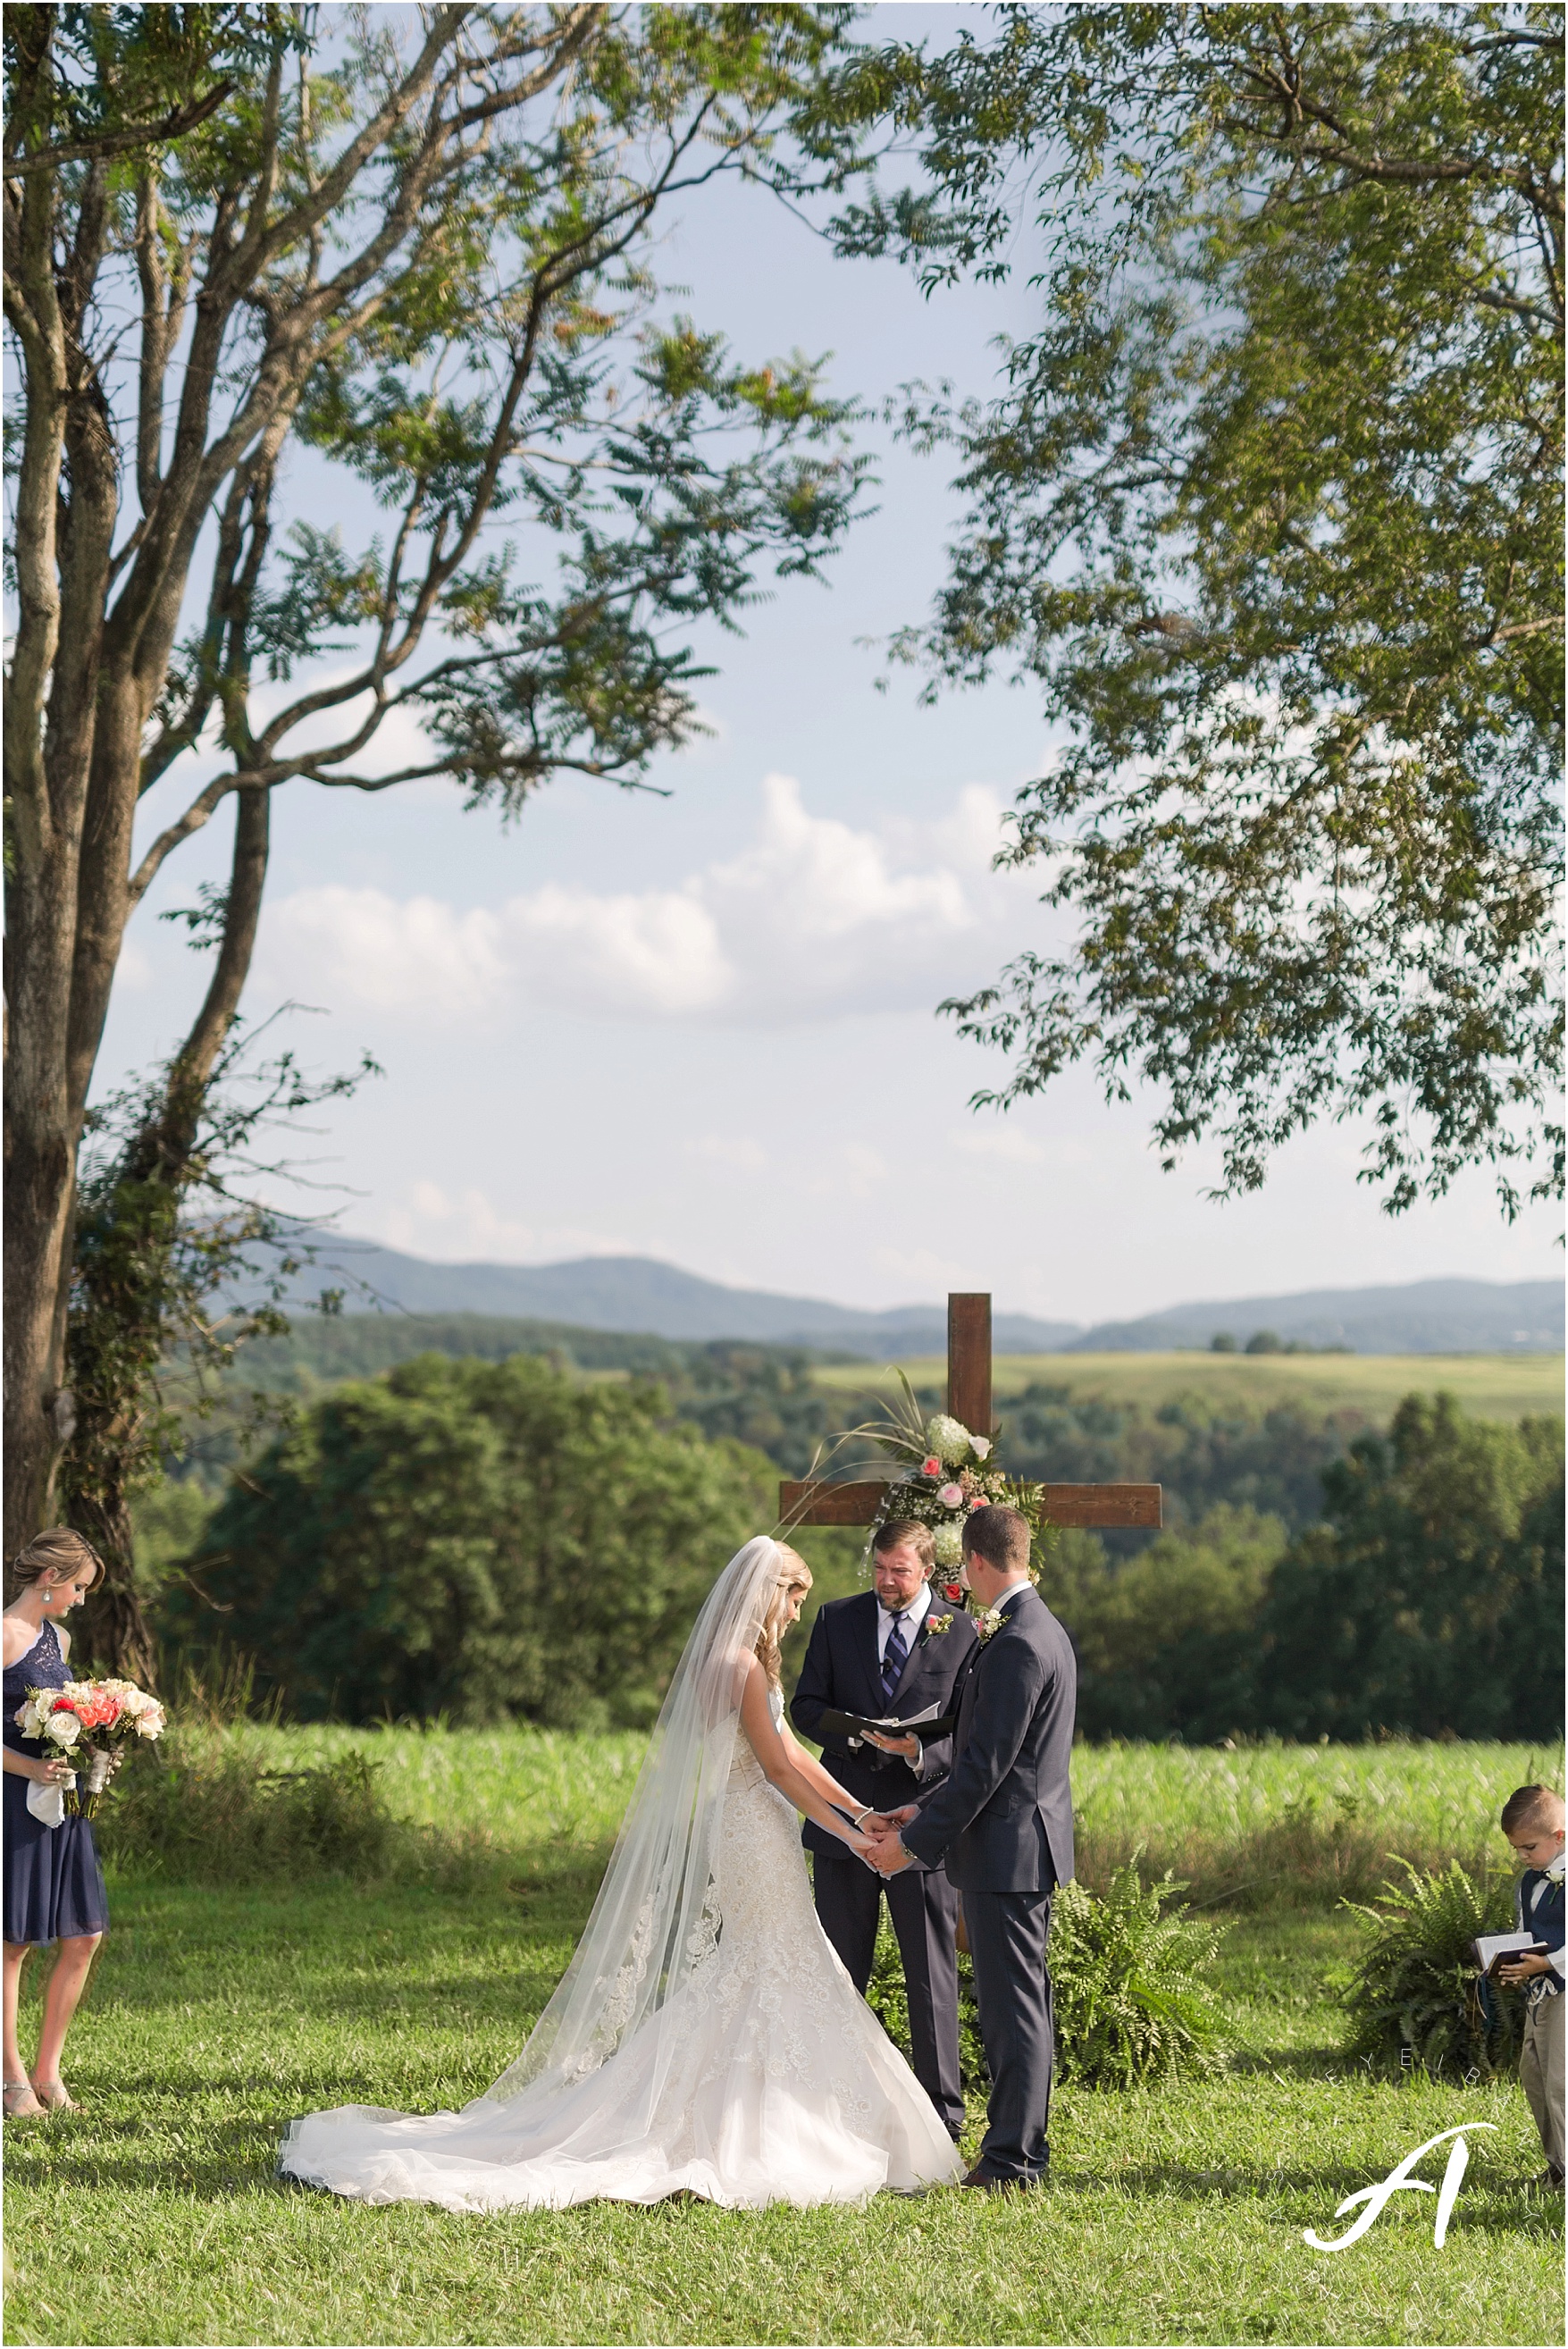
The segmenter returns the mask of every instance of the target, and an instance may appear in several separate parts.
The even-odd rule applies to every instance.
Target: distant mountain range
[[[1315,1291],[1181,1306],[1132,1321],[1105,1323],[1071,1340],[1068,1350],[1145,1351],[1207,1346],[1217,1333],[1229,1332],[1243,1346],[1253,1332],[1270,1330],[1283,1340],[1317,1347],[1344,1346],[1358,1353],[1410,1354],[1473,1351],[1557,1351],[1563,1350],[1564,1298],[1562,1284],[1547,1281],[1500,1284],[1460,1279],[1432,1279],[1401,1286]]]
[[[803,1345],[882,1359],[942,1350],[945,1343],[945,1307],[922,1304],[874,1314],[813,1299],[729,1288],[643,1257],[593,1257],[542,1267],[431,1262],[346,1237],[323,1243],[321,1261],[294,1286],[298,1303],[341,1278],[349,1281],[348,1312],[390,1307],[413,1313],[465,1313],[534,1319],[588,1330],[645,1333],[671,1340],[736,1340]],[[1365,1354],[1563,1350],[1563,1292],[1551,1281],[1504,1284],[1453,1279],[1191,1304],[1133,1320],[1084,1326],[997,1310],[993,1337],[997,1352],[1146,1351],[1207,1346],[1217,1333],[1229,1332],[1241,1345],[1260,1330],[1307,1346],[1343,1346]]]

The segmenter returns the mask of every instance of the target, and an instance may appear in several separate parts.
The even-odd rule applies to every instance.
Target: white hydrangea
[[[968,1430],[954,1419],[945,1414],[936,1414],[927,1423],[925,1439],[932,1453],[949,1467],[963,1465],[975,1449],[975,1442]]]
[[[950,1522],[934,1527],[934,1545],[936,1563],[943,1568],[953,1568],[961,1565],[963,1557],[961,1525],[957,1522]]]

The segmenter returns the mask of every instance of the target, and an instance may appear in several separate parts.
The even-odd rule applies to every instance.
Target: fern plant
[[[1170,1878],[1144,1887],[1135,1858],[1116,1873],[1103,1900],[1077,1882],[1058,1888],[1054,1901],[1048,1959],[1054,1989],[1057,2077],[1081,2085],[1116,2089],[1152,2085],[1181,2075],[1221,2070],[1229,2048],[1222,2015],[1204,1974],[1212,1961],[1222,1930],[1166,1910],[1185,1887]],[[884,1915],[867,1999],[897,2044],[909,2053],[907,2005],[896,1944]],[[959,1955],[960,2054],[963,2085],[967,2093],[984,2093],[988,2084],[969,1958]]]
[[[1209,1974],[1224,1929],[1170,1909],[1185,1886],[1169,1875],[1145,1886],[1135,1857],[1114,1873],[1103,1899],[1077,1880],[1059,1887],[1054,1900],[1049,1960],[1053,1985],[1058,2075],[1063,2081],[1100,2088],[1122,2089],[1156,2085],[1183,2075],[1212,2074],[1223,2068],[1231,2044]]]
[[[1507,1930],[1513,1920],[1511,1880],[1487,1874],[1473,1878],[1456,1858],[1443,1870],[1422,1870],[1398,1857],[1405,1880],[1387,1882],[1377,1904],[1342,1903],[1357,1919],[1365,1936],[1364,1948],[1345,1991],[1347,2054],[1379,2066],[1420,2069],[1431,2075],[1497,2077],[1517,2067],[1523,2008],[1522,1994],[1480,1981],[1469,1946],[1479,1934]]]

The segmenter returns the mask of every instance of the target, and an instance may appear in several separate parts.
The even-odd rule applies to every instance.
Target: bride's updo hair
[[[86,1568],[92,1569],[92,1588],[103,1579],[105,1569],[101,1558],[81,1535],[69,1527],[58,1526],[43,1530],[11,1561],[10,1573],[13,1583],[25,1588],[42,1581],[53,1584]]]
[[[803,1593],[812,1587],[813,1578],[808,1564],[791,1548],[781,1543],[776,1543],[779,1578],[756,1643],[756,1651],[771,1686],[780,1688],[780,1640],[786,1625],[789,1597],[795,1591]]]

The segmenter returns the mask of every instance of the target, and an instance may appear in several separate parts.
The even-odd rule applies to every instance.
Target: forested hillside
[[[772,1521],[776,1475],[803,1473],[821,1441],[874,1409],[874,1391],[807,1350],[665,1341],[533,1326],[525,1355],[514,1322],[356,1317],[252,1349],[246,1377],[191,1433],[185,1472],[139,1504],[140,1569],[163,1638],[191,1658],[240,1650],[290,1710],[308,1715],[520,1717],[557,1723],[645,1720],[706,1578],[745,1533]],[[1411,1392],[1392,1414],[1173,1383],[1165,1399],[1081,1391],[1040,1378],[999,1403],[1008,1464],[1041,1480],[1158,1480],[1166,1493],[1161,1534],[1064,1532],[1047,1548],[1042,1585],[1074,1638],[1080,1662],[1079,1728],[1088,1737],[1359,1736],[1374,1733],[1545,1736],[1557,1733],[1563,1602],[1563,1422],[1474,1419],[1451,1399]],[[811,1537],[820,1599],[859,1586],[859,1537]],[[429,1350],[410,1362],[395,1356],[418,1335]]]

